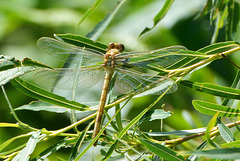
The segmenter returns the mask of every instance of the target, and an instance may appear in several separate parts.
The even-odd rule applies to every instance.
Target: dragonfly
[[[38,71],[35,76],[35,80],[37,80],[45,85],[55,86],[53,88],[68,89],[80,89],[89,88],[97,84],[102,79],[104,80],[96,117],[92,138],[95,138],[101,128],[102,117],[106,103],[110,83],[113,77],[116,78],[115,82],[119,89],[124,93],[131,91],[133,91],[140,96],[148,95],[148,93],[155,94],[160,94],[169,87],[171,87],[169,93],[176,91],[177,87],[175,81],[167,77],[148,73],[145,68],[150,65],[155,65],[159,63],[164,54],[184,50],[186,49],[181,46],[175,46],[149,51],[124,52],[124,45],[117,43],[110,43],[105,53],[88,48],[76,46],[53,38],[44,37],[39,39],[37,43],[39,48],[53,57],[63,61],[67,64],[72,64],[65,68],[46,69]],[[162,63],[167,60],[162,59]]]

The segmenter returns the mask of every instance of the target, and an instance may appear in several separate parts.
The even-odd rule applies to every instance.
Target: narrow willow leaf
[[[27,143],[25,148],[20,151],[13,159],[12,161],[27,161],[30,157],[30,156],[34,150],[37,144],[40,140],[39,138],[40,138],[41,131],[37,131],[36,133],[35,131],[29,139]]]
[[[118,135],[117,138],[109,149],[106,155],[103,160],[104,160],[104,161],[109,159],[115,148],[118,142],[118,139],[120,139],[126,134],[128,130],[138,122],[146,112],[150,110],[155,104],[156,106],[156,103],[160,101],[163,96],[171,89],[171,85],[170,87],[167,87],[169,88],[165,90],[165,92],[160,95],[149,107],[145,109],[133,119],[128,123]]]
[[[0,71],[1,71],[13,68],[21,65],[21,62],[13,57],[9,56],[0,55]]]
[[[189,87],[195,90],[209,94],[222,97],[225,98],[236,99],[240,99],[240,91],[239,89],[235,89],[230,87],[226,87],[209,83],[205,83],[193,82],[186,80],[182,80],[178,83],[184,86]]]
[[[160,21],[161,20],[162,20],[167,13],[169,9],[174,1],[175,0],[166,0],[164,6],[162,8],[154,18],[154,23],[153,27],[150,28],[146,27],[139,36],[140,36],[149,31],[153,29]]]
[[[79,149],[80,149],[85,138],[88,131],[94,122],[93,120],[92,122],[88,124],[88,125],[85,129],[81,134],[75,144],[73,148],[72,152],[68,161],[73,161],[76,157],[79,151]]]
[[[63,139],[61,140],[56,143],[52,145],[48,148],[39,154],[38,157],[31,159],[31,161],[39,161],[43,160],[42,161],[47,159],[47,157],[59,150],[61,148],[66,146],[67,139]]]
[[[208,142],[206,141],[203,142],[203,143],[198,146],[197,150],[201,150],[206,146]],[[187,158],[191,161],[194,161],[198,158],[197,155],[194,154],[190,156]]]
[[[89,9],[87,11],[84,15],[83,17],[79,22],[77,26],[78,28],[80,24],[89,16],[102,4],[103,0],[96,0],[93,6]]]
[[[70,109],[82,111],[89,110],[88,106],[82,104],[74,101],[70,101],[60,96],[44,90],[33,85],[19,78],[18,78],[11,81],[12,83],[15,87],[17,89],[23,93],[31,97],[53,104]]]
[[[192,152],[192,153],[198,155],[196,156],[208,157],[206,158],[221,159],[239,159],[240,157],[240,148],[228,148],[226,149],[221,149],[205,150]]]
[[[225,146],[230,147],[240,147],[240,140],[237,140],[232,142],[221,144],[222,147],[227,147]]]
[[[53,69],[53,68],[49,66],[36,61],[34,61],[29,58],[24,58],[22,62],[22,65],[25,66],[30,66],[39,67]]]
[[[60,37],[62,40],[70,44],[91,49],[101,52],[101,53],[105,53],[107,48],[108,48],[108,46],[100,42],[96,41],[94,41],[90,39],[89,38],[74,34],[57,34],[56,36]]]
[[[177,155],[177,153],[170,149],[160,144],[152,142],[148,140],[144,139],[140,139],[141,143],[145,145],[148,149],[157,155],[163,158],[164,159],[174,161],[182,161],[186,160],[180,155]]]
[[[203,53],[207,55],[215,54],[225,52],[231,49],[239,47],[240,44],[238,42],[234,41],[229,41],[225,42],[221,42],[212,44],[202,48],[196,51],[202,53]]]
[[[220,134],[222,137],[227,143],[235,141],[235,139],[232,132],[231,131],[220,119],[217,119],[217,124]]]
[[[215,144],[212,140],[211,135],[211,131],[216,124],[218,116],[219,116],[219,113],[216,113],[209,122],[207,126],[206,133],[205,135],[209,144],[216,148],[217,146],[218,148],[217,144]]]
[[[183,130],[178,131],[164,132],[145,132],[147,135],[152,136],[163,136],[178,135],[189,135],[199,133],[206,131],[206,128],[196,128],[198,129]]]
[[[46,102],[38,101],[33,101],[26,105],[24,105],[14,109],[15,110],[24,110],[39,111],[45,111],[58,113],[62,113],[69,112],[70,110],[66,108],[54,105]]]
[[[165,111],[162,109],[155,109],[157,110],[149,111],[139,120],[139,122],[140,124],[145,121],[151,121],[160,119],[164,119],[169,117],[173,114],[172,113],[171,111]]]
[[[30,66],[24,67],[26,66],[22,66],[20,67],[16,67],[11,69],[5,70],[0,72],[0,86],[4,85],[13,79],[23,75],[30,72],[35,70],[37,68]]]
[[[0,145],[0,152],[1,152],[14,141],[18,139],[20,139],[28,136],[32,134],[30,133],[26,134],[25,134],[14,137],[9,139]]]
[[[116,6],[115,7],[113,11],[106,15],[104,19],[98,23],[92,31],[85,36],[87,37],[95,41],[95,40],[99,39],[98,38],[108,26],[116,14],[117,12],[120,8],[126,1],[127,0],[122,0],[118,1]]]
[[[232,108],[225,106],[212,103],[204,101],[198,100],[194,100],[192,103],[195,109],[204,114],[209,115],[216,115],[214,114],[219,113],[219,116],[224,117],[236,117],[240,115],[239,113],[239,109]]]

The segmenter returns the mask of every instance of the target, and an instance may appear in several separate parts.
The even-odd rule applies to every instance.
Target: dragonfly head
[[[116,49],[120,51],[119,52],[125,51],[124,50],[125,48],[123,44],[119,43],[109,43],[108,47],[107,51],[108,49],[108,51],[112,49]]]

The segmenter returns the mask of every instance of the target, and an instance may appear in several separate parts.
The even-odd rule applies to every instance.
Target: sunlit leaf
[[[154,18],[154,23],[153,27],[150,28],[146,27],[142,32],[140,35],[140,36],[149,31],[153,29],[160,21],[161,20],[162,20],[167,13],[169,9],[174,1],[175,0],[166,0],[163,7],[162,8]]]
[[[232,142],[221,144],[222,147],[228,146],[229,147],[240,147],[240,140],[237,140]]]
[[[219,146],[215,143],[214,142],[211,137],[213,137],[211,135],[211,131],[216,124],[217,120],[217,119],[219,116],[219,112],[217,112],[212,118],[209,122],[207,126],[206,133],[205,135],[209,144],[216,148],[217,147]]]
[[[119,1],[118,1],[116,6],[115,7],[113,11],[106,15],[104,19],[98,23],[92,31],[85,36],[89,38],[90,38],[90,39],[95,41],[95,40],[99,39],[98,38],[108,26],[113,19],[117,12],[120,8],[126,1],[127,0],[121,0]]]
[[[213,103],[208,102],[199,100],[195,100],[192,102],[195,109],[204,114],[209,115],[216,115],[214,114],[219,113],[219,116],[226,117],[236,117],[240,115],[239,113],[239,109],[231,108],[226,106],[220,105]]]
[[[145,121],[151,121],[160,119],[164,119],[171,116],[172,114],[172,112],[168,111],[167,112],[161,109],[155,109],[157,110],[149,111],[139,120],[139,122],[140,124]]]
[[[209,83],[192,82],[187,80],[182,80],[178,82],[178,83],[184,86],[189,87],[195,90],[205,93],[213,95],[218,96],[225,98],[236,99],[240,99],[240,91],[239,89],[235,89],[230,87],[226,87]]]
[[[80,35],[72,34],[57,34],[56,36],[61,38],[64,41],[70,44],[91,49],[98,51],[102,53],[105,53],[108,46],[100,42],[91,40],[91,39],[85,37]]]

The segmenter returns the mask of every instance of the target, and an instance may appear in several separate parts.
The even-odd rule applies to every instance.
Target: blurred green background
[[[0,55],[6,55],[13,56],[20,60],[26,57],[50,65],[56,65],[56,61],[38,50],[36,46],[36,42],[39,38],[44,36],[53,37],[53,33],[71,33],[85,35],[93,29],[95,25],[105,17],[114,7],[117,1],[107,0],[89,17],[78,26],[77,25],[87,10],[94,4],[94,0],[24,0],[0,0]],[[107,29],[103,33],[98,40],[107,44],[110,42],[120,42],[124,44],[127,50],[150,50],[173,45],[182,45],[192,50],[197,50],[210,44],[213,33],[214,27],[209,24],[209,15],[196,19],[194,18],[202,11],[206,1],[198,0],[191,1],[187,0],[181,0],[175,1],[164,19],[151,31],[139,37],[139,35],[145,27],[151,27],[153,24],[153,19],[163,5],[164,1],[160,0],[128,0],[122,7]],[[162,101],[157,104],[156,108],[160,108],[164,103],[166,110],[174,111],[174,115],[164,121],[166,129],[187,129],[191,128],[202,127],[206,125],[210,117],[201,115],[191,106],[191,101],[195,98],[215,102],[221,99],[208,95],[193,91],[185,87],[179,86],[178,91],[165,97]],[[201,82],[205,81],[229,86],[233,80],[236,70],[230,63],[225,60],[217,60],[210,65],[195,72],[185,79]],[[21,120],[37,128],[46,128],[50,130],[58,129],[71,124],[67,114],[58,114],[47,112],[18,111],[17,113]],[[143,98],[133,99],[128,108],[123,110],[124,118],[131,119],[149,105],[158,96],[148,96]],[[9,98],[14,108],[28,103],[33,100],[17,91],[9,82],[5,87]],[[16,122],[11,115],[2,92],[0,94],[0,122]],[[0,128],[0,143],[16,135],[21,133],[21,130]],[[146,130],[160,131],[160,121],[154,121],[151,126],[142,124],[141,129]],[[218,41],[224,41],[224,31],[220,30]],[[239,57],[233,54],[232,58],[235,62],[239,62]]]

